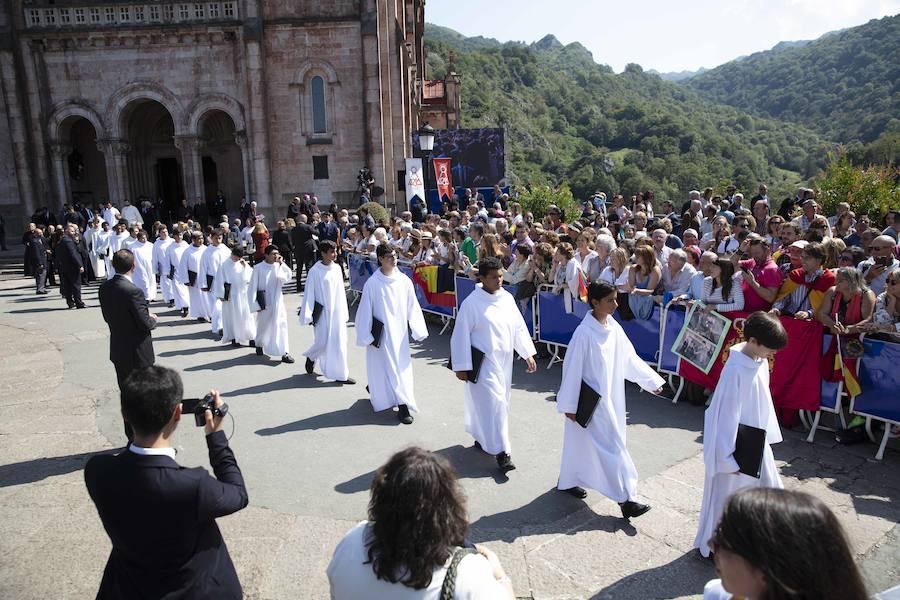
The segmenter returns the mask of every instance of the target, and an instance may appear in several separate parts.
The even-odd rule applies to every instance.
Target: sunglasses
[[[870,251],[887,250],[891,248],[888,246],[868,246],[868,250]]]

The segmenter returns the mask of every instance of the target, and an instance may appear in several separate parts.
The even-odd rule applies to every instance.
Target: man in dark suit
[[[135,439],[129,449],[117,455],[105,454],[92,457],[86,464],[84,472],[86,486],[112,544],[112,548],[97,595],[98,600],[115,599],[160,598],[200,600],[237,600],[242,598],[242,588],[215,519],[239,511],[248,505],[248,497],[241,472],[222,428],[224,416],[205,411],[205,434],[214,478],[203,468],[185,468],[178,465],[170,441],[182,415],[183,382],[175,371],[158,365],[133,371],[121,389],[122,416],[134,427]],[[210,390],[216,408],[223,404],[218,392]],[[191,422],[194,416],[184,415]]]
[[[300,214],[300,220],[290,232],[290,236],[293,247],[296,267],[296,275],[297,289],[298,293],[303,291],[302,274],[305,265],[307,272],[316,260],[317,248],[316,240],[312,237],[316,234],[315,228],[308,224],[308,219],[306,214]]]
[[[36,294],[42,295],[49,294],[46,286],[49,248],[47,244],[47,240],[43,237],[43,230],[38,227],[35,228],[26,248],[26,252],[28,256],[34,272],[36,287]]]
[[[110,360],[114,365],[120,391],[129,374],[135,369],[148,367],[154,364],[155,359],[151,331],[156,327],[156,315],[150,313],[144,295],[132,281],[134,266],[134,255],[129,249],[121,249],[114,254],[111,262],[116,273],[114,277],[101,285],[98,292],[103,317],[110,329]],[[129,442],[133,440],[133,433],[126,420],[125,429]]]
[[[85,269],[82,257],[78,249],[75,237],[78,233],[77,225],[71,223],[66,226],[64,235],[57,246],[55,253],[59,266],[60,284],[61,292],[65,298],[69,308],[77,307],[79,309],[86,308],[81,297],[82,275]]]

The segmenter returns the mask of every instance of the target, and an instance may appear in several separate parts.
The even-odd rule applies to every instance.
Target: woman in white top
[[[718,258],[710,268],[711,276],[704,279],[701,300],[707,312],[714,310],[719,312],[740,311],[744,309],[744,298],[740,278],[735,276],[734,264],[727,258]]]
[[[601,272],[599,279],[616,286],[619,292],[628,292],[629,269],[630,267],[628,254],[625,248],[618,247],[612,250],[609,256],[609,260],[610,264]]]
[[[574,259],[579,265],[587,278],[588,282],[593,281],[598,278],[602,269],[599,263],[599,258],[597,253],[594,249],[594,244],[595,232],[591,229],[586,229],[578,235],[576,242],[576,250]]]
[[[338,544],[327,570],[332,600],[438,600],[452,561],[462,556],[455,571],[453,598],[459,600],[514,600],[514,594],[511,581],[493,552],[479,545],[466,552],[468,523],[463,492],[458,484],[456,473],[445,458],[417,447],[411,447],[397,453],[376,472],[372,483],[368,519],[354,527]]]
[[[580,265],[574,258],[575,254],[574,250],[570,244],[566,242],[561,242],[557,247],[552,268],[551,279],[554,286],[554,293],[561,294],[567,290],[572,298],[579,298],[579,277],[582,273]]]

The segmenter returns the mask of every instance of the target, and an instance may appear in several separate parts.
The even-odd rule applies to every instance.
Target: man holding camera
[[[97,595],[98,599],[147,598],[242,599],[242,588],[215,519],[239,511],[248,505],[248,497],[242,475],[222,428],[226,407],[214,389],[207,398],[213,406],[202,411],[210,462],[216,477],[212,477],[202,468],[183,468],[176,463],[171,438],[182,416],[183,383],[177,372],[164,367],[153,366],[133,371],[120,390],[123,418],[134,428],[134,444],[118,455],[97,455],[88,460],[84,471],[86,486],[112,543],[112,548]]]

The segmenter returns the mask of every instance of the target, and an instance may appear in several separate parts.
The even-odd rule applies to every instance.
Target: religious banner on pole
[[[422,166],[422,160],[419,158],[406,158],[406,171],[405,184],[407,205],[410,207],[413,197],[418,197],[420,202],[425,202],[425,196],[424,174]]]
[[[453,199],[453,191],[451,173],[451,158],[434,158],[433,161],[437,185],[438,195],[441,199],[445,196],[449,199]]]

